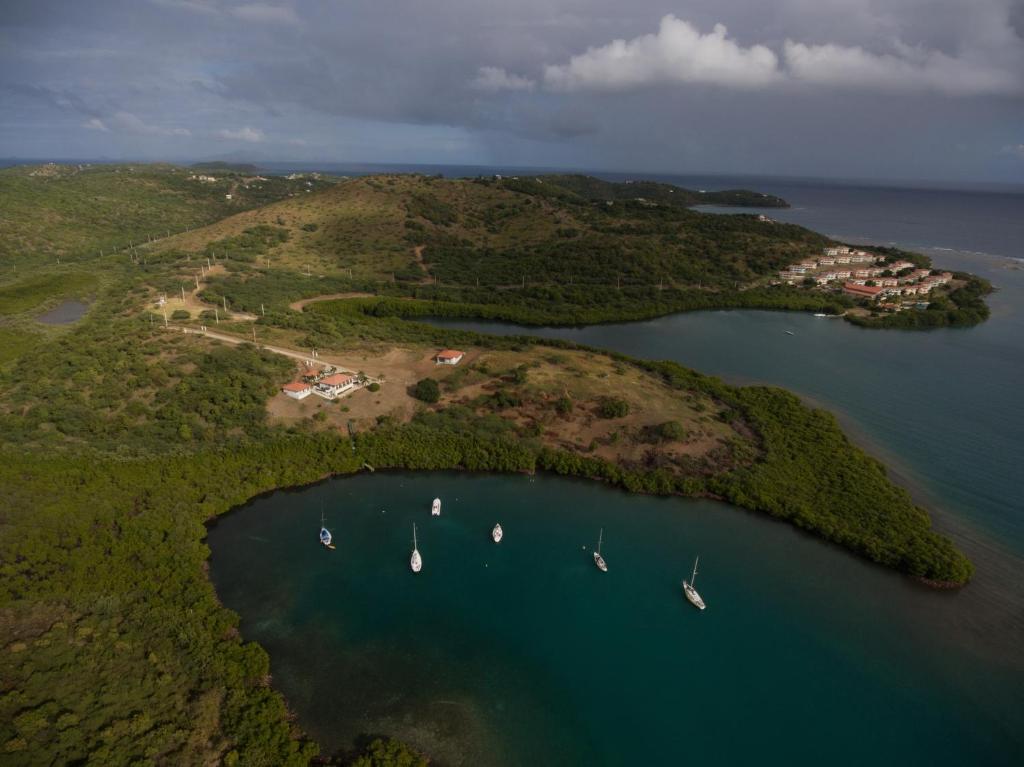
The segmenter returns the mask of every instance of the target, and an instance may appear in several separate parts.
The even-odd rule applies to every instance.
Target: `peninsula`
[[[637,319],[691,309],[733,306],[841,313],[856,303],[851,297],[779,281],[778,272],[838,246],[816,232],[751,215],[714,216],[689,209],[699,202],[784,206],[756,192],[699,193],[647,182],[615,184],[580,176],[456,179],[394,175],[347,179],[310,175],[261,176],[249,167],[51,166],[0,170],[3,272],[0,287],[0,482],[5,533],[0,539],[0,612],[6,644],[1,654],[0,743],[23,763],[126,762],[159,756],[171,762],[307,764],[318,748],[302,734],[271,685],[267,654],[238,636],[238,618],[220,605],[205,572],[204,523],[260,493],[373,467],[555,473],[591,478],[638,492],[714,498],[778,518],[859,556],[936,586],[956,587],[970,580],[973,567],[879,463],[848,441],[833,416],[778,388],[733,386],[673,363],[642,360],[566,342],[470,333],[413,321],[428,316],[490,317],[532,324]],[[65,325],[40,325],[39,314],[70,298],[90,303],[85,317]]]

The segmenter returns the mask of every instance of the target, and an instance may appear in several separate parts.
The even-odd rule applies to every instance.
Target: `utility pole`
[[[167,316],[166,309],[163,311],[163,315],[165,324],[165,328],[168,327],[168,320]]]
[[[215,306],[214,312],[215,310],[215,320],[218,325],[219,323],[219,313],[216,307]]]
[[[208,256],[206,260],[207,262],[207,269],[213,268],[211,266],[209,257]]]
[[[198,291],[200,289],[199,276],[195,275],[196,290]]]
[[[226,314],[227,314],[228,310],[226,302],[226,296],[222,296],[223,303],[223,307]]]
[[[185,301],[185,295],[184,290],[184,286],[182,283],[181,289],[181,293],[183,304]]]
[[[256,344],[256,329],[254,324],[252,328],[253,340],[254,344]]]
[[[265,316],[265,308],[263,303],[261,303],[261,313],[264,318]]]

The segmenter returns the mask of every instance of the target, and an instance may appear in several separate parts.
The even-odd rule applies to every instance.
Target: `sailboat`
[[[422,567],[422,558],[418,550],[416,535],[416,526],[414,522],[413,526],[414,540],[414,546],[410,560],[410,565],[412,572],[417,573],[421,571]]]
[[[608,571],[607,565],[600,552],[603,539],[603,528],[601,528],[599,535],[599,541],[596,549],[593,554],[595,564],[603,573]]]
[[[492,538],[495,543],[500,543],[503,537],[503,530],[499,522],[494,527],[492,531]]]
[[[699,561],[699,555],[695,560],[693,572],[689,581],[683,580],[683,590],[686,597],[690,602],[700,610],[704,610],[706,606],[701,597],[694,587],[695,579],[697,572],[697,565]]]
[[[432,503],[431,512],[431,516],[440,516],[441,512],[441,502],[439,498],[435,498]]]
[[[321,520],[321,527],[319,535],[319,539],[322,545],[331,550],[336,549],[332,542],[332,534],[325,526],[323,509],[322,511]]]

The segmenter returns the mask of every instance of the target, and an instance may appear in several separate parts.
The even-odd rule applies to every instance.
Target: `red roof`
[[[331,386],[341,386],[353,381],[352,377],[342,374],[335,374],[324,377],[320,382],[321,384]]]
[[[290,382],[282,387],[284,391],[300,392],[308,390],[310,388],[309,385],[301,382]]]
[[[439,352],[436,357],[440,359],[453,359],[459,357],[464,356],[464,352],[455,350],[446,349]]]
[[[873,296],[877,295],[883,288],[876,286],[857,285],[856,283],[844,283],[844,289],[850,292],[863,294]]]

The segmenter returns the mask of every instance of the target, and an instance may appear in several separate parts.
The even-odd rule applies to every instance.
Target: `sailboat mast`
[[[697,568],[699,560],[699,556],[695,559],[695,563],[690,583],[692,587],[693,586],[697,572]]]
[[[416,530],[416,527],[415,522],[413,526],[414,532],[414,551],[417,547]]]
[[[601,528],[599,534],[599,541],[597,549],[597,553],[600,555],[601,551],[601,547],[603,538],[603,528]]]

